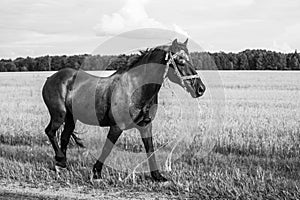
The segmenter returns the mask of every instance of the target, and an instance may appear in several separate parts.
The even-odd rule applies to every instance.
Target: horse
[[[152,179],[161,182],[167,180],[160,172],[157,166],[153,145],[152,132],[152,125],[157,109],[153,106],[158,104],[158,94],[164,79],[168,79],[184,88],[193,98],[197,98],[203,95],[205,91],[205,86],[192,64],[187,46],[188,39],[182,43],[178,42],[176,38],[171,44],[158,46],[141,52],[141,54],[128,61],[127,65],[122,67],[108,77],[99,77],[91,75],[81,70],[77,70],[69,68],[62,69],[47,78],[42,90],[42,96],[50,115],[50,121],[45,131],[51,143],[55,153],[55,166],[62,168],[66,168],[67,155],[67,146],[72,136],[79,146],[83,146],[80,140],[74,133],[75,125],[77,120],[89,125],[96,125],[102,127],[110,127],[100,156],[92,167],[92,179],[101,179],[101,173],[104,162],[110,153],[114,145],[124,130],[135,128],[139,130],[146,152],[149,167]],[[60,146],[57,142],[56,131],[64,124],[64,128],[61,134]]]

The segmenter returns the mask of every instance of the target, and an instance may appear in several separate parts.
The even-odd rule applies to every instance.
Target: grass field
[[[180,198],[211,199],[215,198],[236,199],[300,199],[300,122],[300,72],[229,72],[219,72],[223,85],[213,81],[217,74],[215,73],[208,77],[209,72],[202,72],[208,87],[206,94],[196,102],[180,88],[174,86],[162,88],[160,97],[159,112],[154,122],[155,146],[161,148],[158,154],[160,167],[166,177],[173,182],[169,184],[161,184],[150,181],[148,173],[142,170],[146,165],[144,151],[139,134],[134,130],[125,132],[118,142],[117,147],[108,160],[108,166],[103,169],[103,181],[92,184],[89,179],[91,167],[99,155],[108,130],[107,128],[93,127],[78,123],[76,129],[87,148],[82,150],[72,146],[68,152],[68,170],[57,174],[52,170],[54,153],[44,132],[49,119],[48,112],[41,99],[41,89],[46,77],[52,73],[0,73],[0,185],[9,193],[24,191],[28,193],[38,190],[36,200],[41,195],[50,199],[62,197],[91,199],[96,197],[111,198]],[[181,139],[173,154],[172,171],[166,171],[165,161],[173,146],[179,139]],[[220,92],[224,91],[225,101],[222,101],[222,96],[213,96],[213,90]],[[137,164],[136,173],[132,171]],[[168,141],[170,145],[164,147]]]

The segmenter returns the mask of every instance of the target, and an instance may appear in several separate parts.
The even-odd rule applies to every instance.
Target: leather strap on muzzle
[[[166,77],[171,64],[172,64],[174,68],[174,72],[176,76],[180,79],[182,85],[186,90],[186,87],[184,83],[184,81],[189,79],[200,78],[198,74],[194,75],[182,76],[175,61],[174,60],[179,54],[180,53],[176,53],[172,55],[171,51],[170,53],[169,51],[166,55],[165,61],[166,60],[168,60],[163,78],[165,79]]]

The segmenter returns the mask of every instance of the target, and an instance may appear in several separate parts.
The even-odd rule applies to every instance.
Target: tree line
[[[202,52],[192,52],[191,57],[193,64],[197,70],[272,70],[300,70],[300,54],[296,51],[293,53],[282,53],[264,50],[247,50],[237,53],[228,53],[220,52],[216,53]],[[131,57],[136,56],[136,54],[128,55],[123,54],[118,56],[100,55],[93,55],[83,54],[85,55],[61,56],[43,56],[35,58],[28,57],[24,58],[20,57],[13,60],[9,59],[0,59],[0,72],[29,71],[56,71],[68,67],[78,69],[80,68],[86,70],[115,70],[120,67],[125,66],[127,62]]]

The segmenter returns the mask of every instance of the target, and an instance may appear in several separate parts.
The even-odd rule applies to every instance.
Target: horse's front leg
[[[101,178],[101,174],[102,168],[106,158],[107,158],[111,151],[114,145],[120,136],[122,132],[122,131],[119,127],[115,126],[111,126],[109,131],[104,145],[100,156],[96,163],[94,164],[93,169],[93,179],[99,179]]]
[[[139,129],[144,145],[147,155],[150,171],[152,178],[156,181],[164,182],[168,180],[167,179],[161,175],[158,169],[155,157],[153,144],[152,129],[152,125],[151,123],[144,127],[140,127]]]

